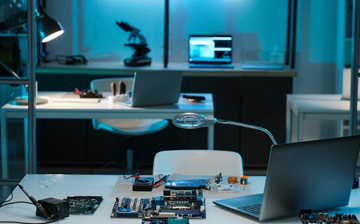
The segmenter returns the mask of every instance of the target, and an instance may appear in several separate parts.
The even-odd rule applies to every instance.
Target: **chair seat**
[[[101,130],[101,129],[123,135],[132,136],[140,135],[149,134],[160,131],[169,125],[167,120],[159,119],[93,119],[93,125],[96,130]]]
[[[220,173],[225,176],[243,176],[243,170],[242,159],[239,153],[231,151],[219,150],[167,150],[165,151],[161,151],[156,154],[154,158],[153,169],[153,175],[164,174],[162,175],[171,174],[194,175],[216,175]]]

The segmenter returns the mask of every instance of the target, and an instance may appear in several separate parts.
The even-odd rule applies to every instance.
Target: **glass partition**
[[[14,110],[14,106],[7,103],[18,97],[27,97],[27,92],[25,86],[29,82],[25,79],[29,79],[28,70],[28,43],[27,26],[19,26],[14,29],[10,29],[27,22],[27,1],[0,0],[0,93],[0,116],[1,120],[0,125],[0,144],[1,148],[0,161],[0,201],[4,201],[8,196],[12,185],[20,181],[28,171],[28,136],[28,105],[18,107],[18,111]]]
[[[27,78],[27,66],[28,62],[27,57],[27,26],[21,26],[17,28],[4,32],[3,31],[14,27],[27,21],[27,1],[0,0],[0,61],[7,66],[22,78]],[[0,65],[0,79],[9,78],[16,78],[8,72],[5,67]]]
[[[257,0],[245,1],[227,0],[207,1],[205,5],[203,0],[172,0],[170,3],[170,23],[169,46],[170,50],[169,57],[169,62],[188,62],[188,39],[190,35],[210,35],[217,34],[232,35],[233,39],[233,62],[256,61],[264,61],[278,63],[284,63],[284,57],[286,49],[287,15],[288,0],[283,0],[267,1]]]

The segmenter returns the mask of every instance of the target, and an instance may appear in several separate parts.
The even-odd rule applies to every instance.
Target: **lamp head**
[[[172,120],[172,123],[177,127],[183,128],[186,129],[194,129],[198,128],[207,127],[214,125],[217,121],[217,119],[210,115],[206,116],[201,114],[193,113],[184,113],[176,115]]]
[[[38,30],[43,43],[47,42],[59,36],[64,33],[64,31],[60,23],[58,22],[54,19],[49,16],[48,15],[42,6],[40,4],[35,10],[36,16],[38,17],[42,17],[42,18],[38,20]]]

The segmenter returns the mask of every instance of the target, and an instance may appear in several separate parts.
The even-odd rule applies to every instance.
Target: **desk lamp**
[[[36,16],[35,21],[38,22],[38,31],[41,39],[43,43],[47,42],[61,35],[64,31],[60,23],[58,22],[54,19],[49,16],[48,16],[46,12],[42,6],[38,6],[35,10],[35,14]],[[18,97],[9,102],[10,104],[15,105],[27,105],[28,103],[28,98]],[[19,80],[20,78],[10,67],[5,64],[0,60],[0,64],[10,73],[15,77]],[[20,24],[5,30],[0,31],[0,33],[5,33],[9,31],[17,28],[27,24],[27,22]],[[48,102],[46,99],[38,98],[36,98],[36,104],[44,104]],[[24,87],[27,88],[27,86]]]
[[[257,126],[246,124],[243,123],[217,119],[210,115],[206,116],[205,116],[201,114],[193,113],[183,113],[177,115],[172,119],[172,123],[177,127],[187,129],[193,129],[205,127],[209,127],[215,124],[215,123],[226,124],[234,125],[244,127],[261,131],[265,133],[269,136],[275,146],[277,143],[273,135],[267,129]]]

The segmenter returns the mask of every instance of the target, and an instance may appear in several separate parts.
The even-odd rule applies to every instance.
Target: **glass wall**
[[[265,1],[259,0],[170,0],[169,5],[169,62],[188,62],[188,37],[192,34],[229,34],[233,36],[233,62],[241,62],[251,60],[260,61],[283,62],[286,49],[287,15],[288,0]],[[133,54],[135,50],[123,45],[129,43],[130,32],[125,31],[116,25],[116,21],[124,21],[141,30],[140,34],[144,35],[151,51],[149,55],[154,63],[163,63],[164,41],[164,0],[135,0],[131,1],[119,0],[81,0],[75,1],[65,0],[61,1],[47,0],[47,11],[63,24],[66,35],[46,45],[49,53],[48,60],[55,60],[57,54],[66,55],[81,54],[86,56],[92,61],[122,61]]]

